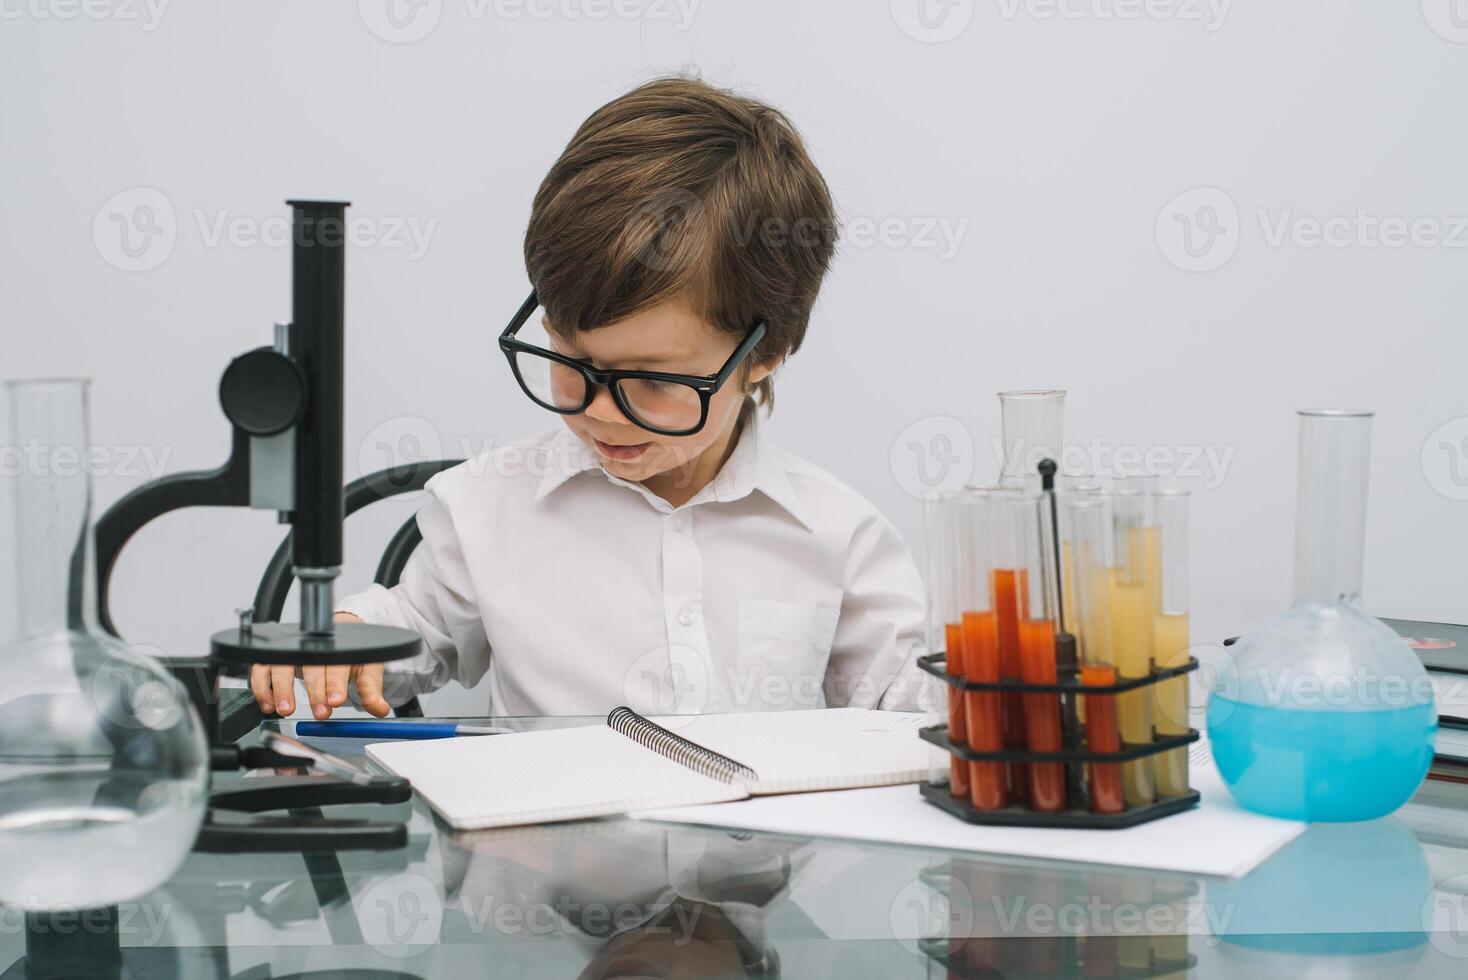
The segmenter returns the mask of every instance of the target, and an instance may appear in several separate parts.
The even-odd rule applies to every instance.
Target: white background
[[[935,416],[959,419],[960,468],[974,480],[993,479],[998,390],[1042,386],[1068,389],[1068,442],[1229,453],[1226,470],[1192,477],[1194,639],[1214,640],[1282,607],[1289,599],[1296,407],[1329,406],[1376,409],[1366,600],[1377,614],[1464,620],[1468,558],[1468,437],[1463,310],[1468,12],[1445,0],[1201,4],[1188,0],[1035,0],[784,3],[561,0],[164,3],[0,0],[0,270],[0,376],[90,375],[95,439],[119,464],[97,481],[98,510],[157,471],[125,456],[137,446],[170,472],[218,465],[229,443],[215,388],[230,357],[269,340],[271,321],[289,314],[288,249],[213,233],[221,226],[268,232],[290,196],[348,197],[360,219],[416,223],[421,240],[383,235],[349,253],[347,473],[379,467],[414,445],[447,456],[491,446],[550,424],[517,390],[492,340],[528,289],[519,252],[530,199],[546,169],[587,112],[631,86],[666,72],[688,70],[782,106],[802,131],[831,186],[848,233],[815,313],[806,347],[779,376],[775,436],[867,494],[920,549],[920,514],[906,441],[937,449]],[[271,514],[198,510],[158,521],[123,554],[113,604],[125,636],[174,653],[197,653],[247,600],[280,533]],[[349,523],[346,592],[366,584],[386,536],[413,508],[398,502]],[[1419,241],[1388,247],[1375,232],[1340,227],[1342,245],[1309,247],[1308,220],[1354,215],[1419,223]],[[165,229],[132,259],[122,252],[119,218]],[[1198,259],[1181,250],[1179,218],[1220,232]],[[483,711],[483,693],[444,692],[431,710]],[[922,230],[934,223],[958,235],[956,250]]]

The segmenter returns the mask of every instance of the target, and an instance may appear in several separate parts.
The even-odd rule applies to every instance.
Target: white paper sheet
[[[1124,830],[1077,830],[980,826],[964,823],[923,800],[916,785],[767,797],[722,804],[647,811],[635,814],[637,818],[798,835],[840,837],[955,850],[1083,862],[1230,877],[1241,877],[1305,829],[1305,823],[1268,817],[1244,810],[1231,797],[1214,767],[1205,741],[1192,746],[1192,784],[1203,796],[1197,809]]]

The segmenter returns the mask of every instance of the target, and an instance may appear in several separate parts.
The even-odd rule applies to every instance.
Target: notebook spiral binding
[[[680,736],[623,705],[609,713],[606,723],[609,727],[639,744],[702,775],[728,783],[758,781],[757,773],[748,766]]]

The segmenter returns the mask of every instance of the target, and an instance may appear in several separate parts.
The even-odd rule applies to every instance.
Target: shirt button
[[[693,610],[686,606],[679,610],[676,617],[679,624],[685,627],[691,625],[695,617]]]
[[[672,519],[672,526],[675,531],[679,533],[684,533],[688,531],[690,526],[690,517],[685,513],[675,513]]]

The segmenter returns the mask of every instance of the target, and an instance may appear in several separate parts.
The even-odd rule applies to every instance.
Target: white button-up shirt
[[[677,509],[642,486],[610,475],[568,429],[560,428],[479,455],[430,479],[417,521],[423,537],[394,588],[373,587],[336,604],[366,621],[409,628],[423,635],[426,648],[416,658],[386,665],[385,692],[394,704],[454,680],[471,687],[487,676],[493,714],[602,714],[621,704],[652,714],[777,710],[830,706],[928,709],[937,690],[915,666],[924,644],[925,599],[919,572],[897,531],[856,492],[822,470],[767,443],[754,411],[717,478]]]

